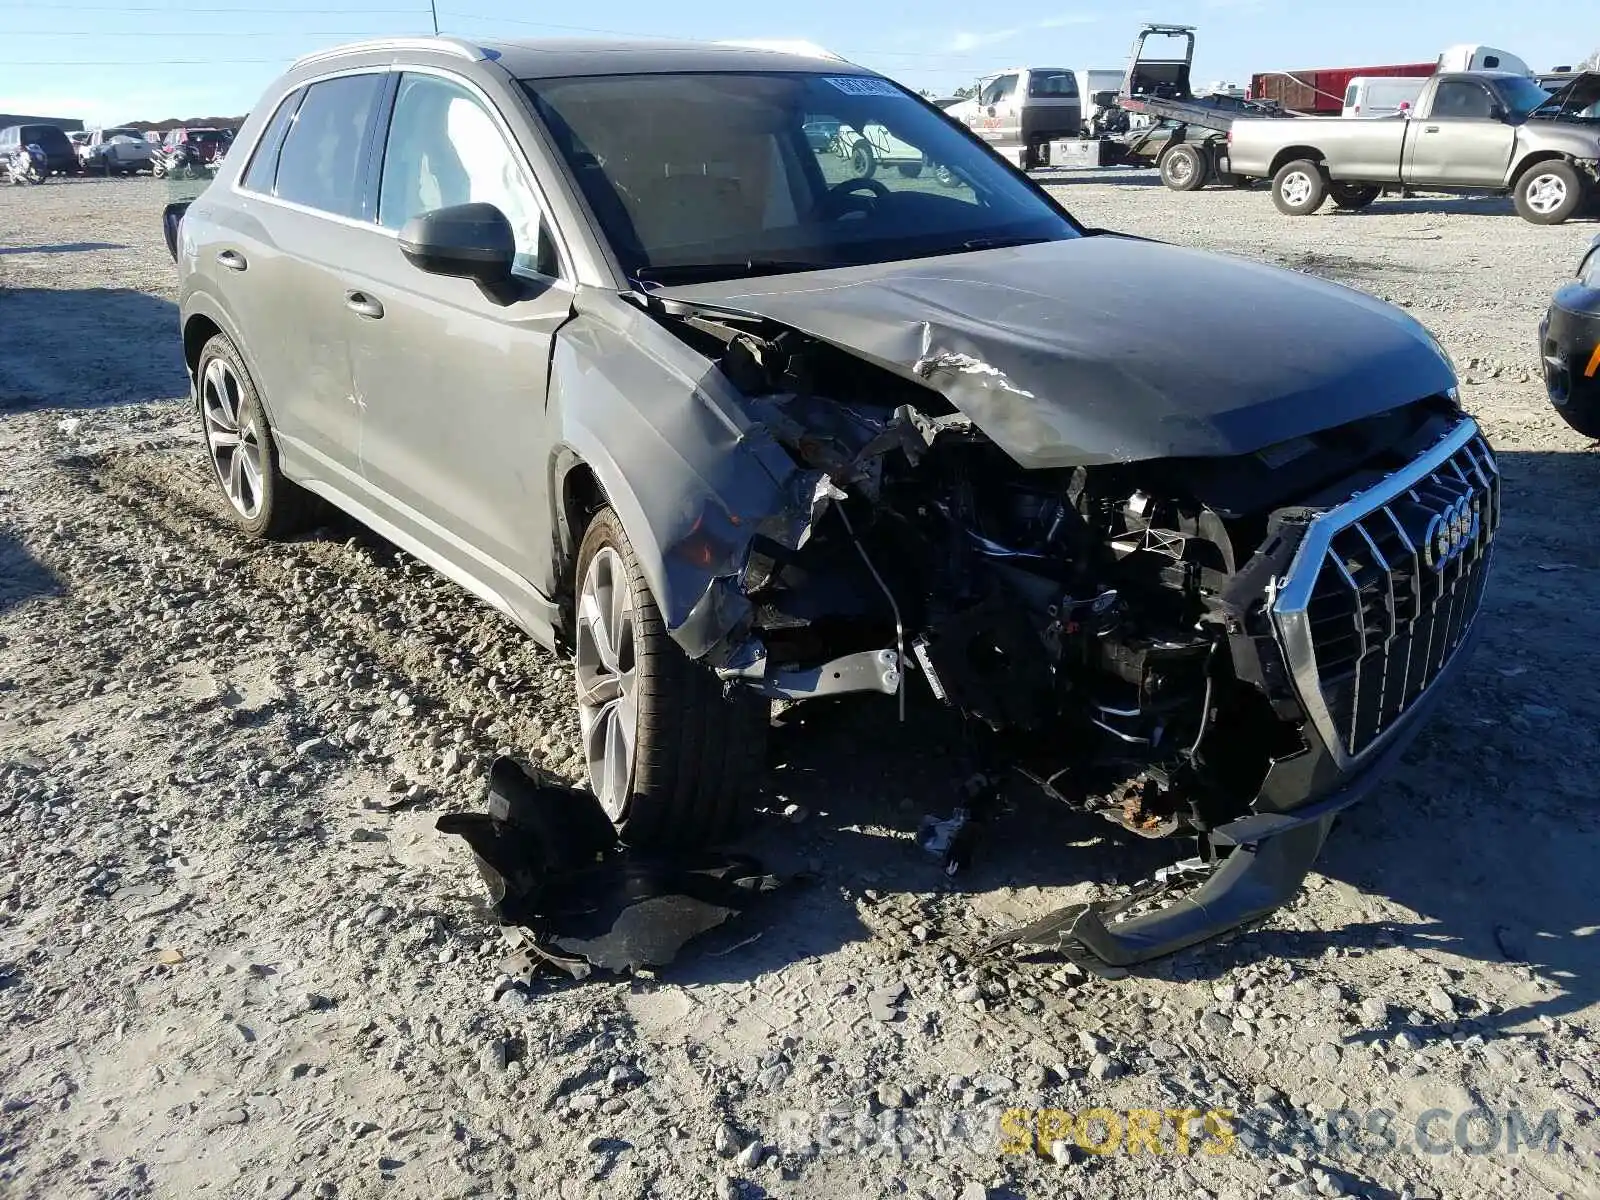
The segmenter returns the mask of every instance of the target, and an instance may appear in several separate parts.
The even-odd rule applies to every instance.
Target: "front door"
[[[360,459],[373,501],[400,526],[436,554],[510,599],[547,573],[553,543],[548,471],[552,432],[547,428],[546,393],[553,334],[570,315],[572,291],[560,274],[525,161],[490,102],[463,82],[434,73],[406,73],[400,78],[382,160],[376,227],[352,235],[341,285],[345,302],[341,321],[351,348],[354,395],[362,415]],[[426,274],[411,265],[400,252],[395,235],[409,218],[427,210],[473,202],[494,203],[509,218],[517,236],[517,272],[527,283],[527,297],[504,307],[490,299],[471,281]]]
[[[1496,116],[1498,105],[1493,93],[1480,82],[1469,80],[1445,80],[1438,83],[1429,115],[1424,118],[1413,118],[1409,127],[1407,183],[1442,184],[1457,187],[1501,185],[1508,170],[1515,143],[1515,129]]]
[[[977,111],[969,122],[975,132],[996,147],[1018,145],[1021,137],[1020,116],[1015,106],[1019,76],[1015,73],[1007,73],[987,81],[981,89],[977,98]]]

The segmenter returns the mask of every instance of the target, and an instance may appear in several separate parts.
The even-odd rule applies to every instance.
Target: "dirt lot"
[[[1537,377],[1535,320],[1600,224],[1530,227],[1501,200],[1419,198],[1297,221],[1280,217],[1262,191],[1175,195],[1131,173],[1063,183],[1067,203],[1088,222],[1248,256],[1331,277],[1410,308],[1443,339],[1498,450],[1507,481],[1498,562],[1472,667],[1394,779],[1341,824],[1300,900],[1262,924],[1124,978],[1086,977],[1070,967],[973,962],[971,946],[1001,924],[1141,878],[1158,861],[1105,826],[1020,796],[956,887],[910,841],[921,814],[950,807],[954,772],[940,731],[897,729],[890,704],[844,703],[780,725],[755,852],[774,870],[817,873],[652,979],[504,988],[496,979],[503,950],[465,846],[432,830],[439,812],[480,805],[483,765],[504,745],[571,777],[578,772],[567,670],[477,603],[373,537],[343,524],[287,546],[246,544],[220,520],[185,405],[157,182],[88,181],[0,191],[0,1061],[0,1194],[19,1197],[896,1196],[1575,1196],[1600,1194],[1596,1020],[1600,989],[1599,547],[1592,526],[1600,456],[1551,415]],[[1045,1116],[1058,1157],[1001,1153],[996,1122],[1010,1108],[1113,1111],[1079,1129],[1092,1154]],[[1226,1110],[1181,1153],[1168,1117],[1153,1143],[1124,1135],[1129,1110]],[[1330,1115],[1349,1112],[1357,1134],[1330,1143]]]

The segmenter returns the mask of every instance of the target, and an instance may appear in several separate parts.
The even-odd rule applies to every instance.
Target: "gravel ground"
[[[0,193],[0,684],[0,1194],[19,1197],[716,1196],[1595,1196],[1600,901],[1597,897],[1598,548],[1589,528],[1600,457],[1552,416],[1538,381],[1534,325],[1547,298],[1600,226],[1532,227],[1500,199],[1389,199],[1362,214],[1287,220],[1260,190],[1175,195],[1135,173],[1058,178],[1069,205],[1088,221],[1326,275],[1410,308],[1438,334],[1463,369],[1466,399],[1496,442],[1507,481],[1499,558],[1472,667],[1392,781],[1340,825],[1300,899],[1260,924],[1120,979],[970,957],[973,943],[1002,924],[1136,881],[1158,860],[1105,825],[1020,796],[955,887],[911,843],[921,813],[949,809],[954,770],[939,723],[901,731],[888,704],[838,703],[780,719],[764,814],[748,847],[777,871],[815,871],[654,978],[509,987],[496,979],[504,949],[465,847],[432,831],[439,812],[480,806],[483,766],[504,745],[572,778],[578,770],[567,670],[481,605],[353,524],[330,527],[291,545],[246,544],[221,521],[185,406],[174,319],[174,275],[158,233],[166,184],[93,180]],[[1041,1153],[1004,1154],[1013,1108],[1106,1113],[1069,1133],[1047,1112]],[[1225,1110],[1180,1153],[1171,1110]],[[1155,1110],[1159,1136],[1090,1154],[1135,1124],[1127,1110]]]

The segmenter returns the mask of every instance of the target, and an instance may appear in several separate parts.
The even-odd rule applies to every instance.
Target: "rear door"
[[[1083,108],[1076,75],[1070,69],[1030,68],[1026,73],[1026,83],[1018,90],[1023,93],[1020,114],[1020,136],[1024,144],[1032,146],[1060,138],[1076,138],[1081,134]]]
[[[374,125],[390,76],[385,72],[358,72],[315,81],[287,100],[270,121],[237,189],[237,202],[218,209],[223,224],[210,227],[208,244],[199,247],[202,266],[223,288],[247,346],[252,372],[264,395],[287,466],[297,478],[327,480],[346,491],[359,480],[359,411],[351,387],[341,263],[351,238],[369,220],[362,177]]]
[[[399,77],[379,171],[377,223],[347,234],[337,289],[350,301],[335,321],[351,345],[355,400],[362,414],[361,464],[373,501],[396,524],[445,560],[504,595],[526,594],[548,571],[553,544],[547,466],[551,449],[545,400],[553,335],[571,314],[572,286],[562,276],[540,191],[504,116],[484,93],[458,77],[431,71],[408,71]],[[509,218],[517,238],[516,274],[524,281],[524,297],[506,306],[492,301],[470,280],[427,274],[412,266],[398,248],[396,234],[411,217],[432,209],[473,202],[491,202]]]
[[[1406,183],[1458,186],[1496,186],[1503,183],[1515,145],[1515,128],[1495,116],[1499,104],[1496,96],[1485,84],[1473,79],[1443,79],[1436,84],[1428,116],[1412,119],[1408,130]]]

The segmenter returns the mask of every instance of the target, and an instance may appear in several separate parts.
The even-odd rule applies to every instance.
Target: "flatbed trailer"
[[[1150,117],[1152,125],[1116,136],[1127,157],[1150,159],[1160,170],[1163,182],[1171,189],[1181,191],[1197,190],[1213,180],[1235,186],[1244,182],[1229,174],[1227,160],[1227,134],[1234,120],[1243,117],[1286,116],[1274,107],[1227,95],[1194,96],[1190,77],[1195,44],[1195,26],[1144,24],[1133,45],[1117,105],[1126,112]],[[1185,43],[1181,57],[1145,57],[1146,42],[1151,38],[1178,39]]]

